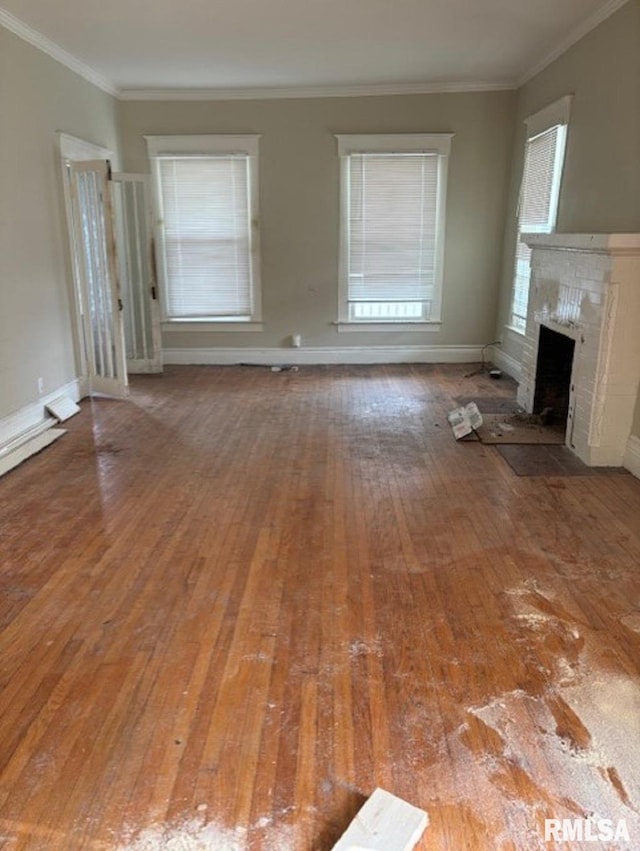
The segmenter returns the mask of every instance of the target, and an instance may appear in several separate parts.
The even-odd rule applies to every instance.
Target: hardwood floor
[[[517,477],[492,445],[454,442],[445,418],[456,397],[509,394],[510,383],[465,376],[468,366],[309,367],[282,373],[251,367],[169,367],[164,376],[134,377],[130,399],[85,401],[62,439],[0,480],[1,574],[0,847],[7,849],[157,851],[329,851],[373,788],[380,786],[429,812],[430,824],[417,848],[492,851],[562,848],[640,848],[640,481],[622,473],[574,477]],[[583,819],[590,815],[626,824],[630,842],[545,842],[545,818]]]

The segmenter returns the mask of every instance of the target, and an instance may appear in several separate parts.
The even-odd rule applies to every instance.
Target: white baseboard
[[[59,422],[54,418],[49,416],[45,409],[46,405],[54,401],[63,395],[69,396],[76,402],[82,398],[82,380],[76,379],[41,397],[36,401],[5,417],[0,420],[0,456],[14,450],[18,446],[41,433]]]
[[[38,453],[66,433],[66,429],[49,428],[46,432],[42,433],[23,442],[15,449],[5,454],[0,455],[0,477],[14,469],[32,456]]]
[[[500,349],[499,347],[495,346],[491,349],[491,361],[501,370],[518,382],[521,382],[522,372],[522,368],[520,362]]]
[[[628,438],[623,462],[623,466],[639,479],[640,477],[640,437],[632,435]]]
[[[164,348],[163,353],[163,362],[170,365],[181,364],[230,365],[239,364],[280,365],[371,364],[410,363],[475,363],[481,360],[481,346],[456,346],[434,345],[430,346],[400,346],[285,348]]]

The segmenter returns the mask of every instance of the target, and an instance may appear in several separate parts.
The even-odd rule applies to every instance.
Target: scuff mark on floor
[[[583,818],[626,819],[631,835],[640,836],[640,774],[637,769],[637,750],[633,743],[640,742],[640,685],[616,665],[616,657],[580,616],[576,617],[560,602],[557,594],[527,583],[506,591],[503,598],[510,601],[507,623],[513,624],[513,639],[523,646],[526,675],[522,685],[467,709],[467,717],[458,730],[459,742],[474,755],[485,781],[500,792],[506,813],[520,813],[518,832],[510,834],[523,842],[521,806],[528,806],[525,823],[546,818]],[[542,789],[531,777],[551,777]],[[527,848],[542,848],[531,837]],[[546,771],[535,770],[540,761],[546,763]]]
[[[201,816],[185,818],[166,825],[155,824],[138,831],[129,828],[123,841],[115,851],[250,851],[255,848],[259,848],[263,851],[287,851],[296,847],[296,831],[292,824],[278,824],[276,820],[270,817],[262,817],[253,826],[228,828],[213,822],[208,822]]]

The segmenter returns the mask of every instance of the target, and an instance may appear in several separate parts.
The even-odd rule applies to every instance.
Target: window
[[[385,325],[438,323],[440,318],[443,266],[446,187],[448,158],[452,134],[405,134],[401,135],[337,136],[341,164],[341,237],[339,325],[368,326],[378,329]]]
[[[526,121],[528,136],[525,149],[523,173],[519,199],[517,237],[510,323],[511,327],[520,332],[525,333],[529,295],[531,250],[521,236],[527,233],[551,233],[555,228],[565,149],[570,100],[567,96]]]
[[[171,322],[225,322],[244,323],[260,320],[260,292],[259,279],[257,171],[258,136],[176,136],[170,137],[146,137],[154,174],[157,221],[157,250],[164,319]]]

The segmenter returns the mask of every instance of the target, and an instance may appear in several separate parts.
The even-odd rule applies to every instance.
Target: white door
[[[113,173],[110,183],[115,222],[118,269],[122,302],[127,370],[128,374],[162,372],[162,356],[159,305],[153,251],[153,235],[148,176],[131,174]]]
[[[122,397],[128,394],[128,385],[125,355],[122,311],[123,305],[119,291],[109,183],[110,167],[107,161],[75,161],[69,163],[69,171],[73,226],[73,241],[76,257],[83,338],[90,393],[98,393]]]

